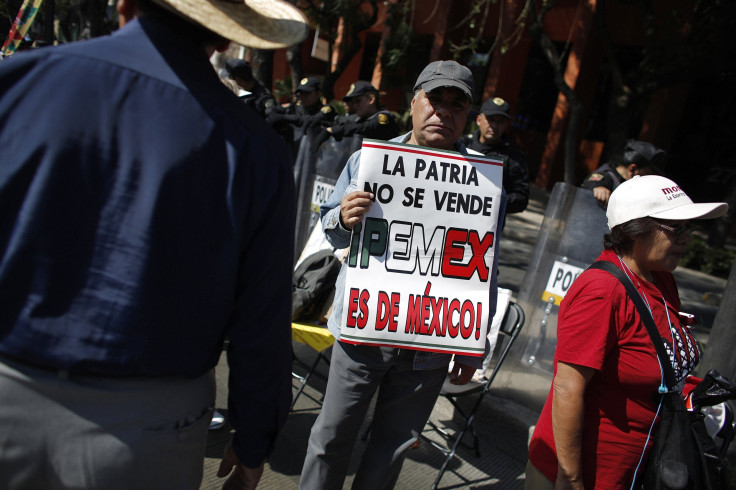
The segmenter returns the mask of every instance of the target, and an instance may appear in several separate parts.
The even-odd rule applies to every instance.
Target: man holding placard
[[[456,354],[450,382],[467,384],[487,353],[486,332],[496,307],[498,244],[497,228],[504,215],[505,199],[502,188],[503,162],[472,154],[460,142],[473,94],[473,78],[469,69],[451,60],[431,62],[418,77],[411,105],[412,131],[391,141],[364,140],[362,149],[350,157],[331,197],[321,208],[323,230],[333,246],[349,250],[337,281],[335,300],[328,327],[336,339],[323,409],[313,427],[300,484],[301,489],[341,489],[350,463],[350,454],[374,394],[379,390],[368,444],[353,482],[353,488],[394,488],[407,449],[414,443],[427,421],[445,379],[452,354]]]

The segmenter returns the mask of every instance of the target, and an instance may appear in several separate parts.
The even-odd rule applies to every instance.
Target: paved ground
[[[495,396],[492,389],[481,404],[475,425],[480,437],[480,457],[471,450],[461,447],[442,479],[438,488],[515,490],[523,488],[523,475],[527,457],[527,444],[529,429],[535,422],[538,414],[514,402]],[[276,451],[268,463],[259,489],[293,489],[297,487],[311,427],[318,414],[325,383],[323,379],[313,378],[296,404],[279,439]],[[519,291],[545,211],[547,193],[533,187],[532,200],[526,212],[509,216],[501,244],[499,285],[515,292]],[[727,281],[684,269],[679,269],[675,273],[684,303],[689,304],[706,326],[711,325],[717,306],[707,303],[721,294]],[[429,489],[434,481],[443,460],[442,454],[424,440],[416,449],[410,450],[396,489]],[[230,437],[230,429],[227,424],[223,429],[209,433],[202,489],[219,489],[224,481],[215,476],[225,446]],[[456,427],[458,419],[453,408],[446,399],[439,399],[429,420],[440,427]],[[228,369],[223,357],[217,369],[218,389],[217,407],[225,414],[227,392],[226,383]],[[358,440],[352,458],[353,462],[344,488],[349,488],[355,468],[360,459],[364,446],[363,442]],[[297,356],[308,363],[314,359],[315,351],[295,342],[294,347]],[[436,432],[427,429],[424,435],[436,441],[442,440]],[[698,334],[702,340],[707,341],[707,327]],[[326,374],[326,364],[322,363],[318,372]],[[502,369],[514,369],[513,363],[507,363]],[[471,403],[475,400],[462,400]]]
[[[537,414],[525,408],[491,395],[484,401],[476,418],[481,454],[478,458],[472,450],[461,447],[442,479],[439,488],[468,488],[523,489],[523,473],[527,455],[526,448],[528,429],[536,420]],[[311,427],[318,414],[325,384],[323,380],[313,379],[300,397],[285,426],[274,454],[268,463],[259,489],[293,489],[297,487]],[[430,488],[443,461],[442,453],[423,440],[416,449],[410,450],[396,488],[401,489]],[[201,489],[219,489],[223,482],[215,475],[224,449],[231,434],[227,425],[224,429],[210,432],[205,463],[205,475]],[[459,421],[455,416],[454,410],[447,400],[439,398],[430,420],[439,426],[454,429]],[[226,382],[227,368],[223,358],[217,369],[218,385],[218,408],[226,407]],[[356,445],[345,489],[349,487],[364,447],[363,441],[359,440]],[[313,359],[313,351],[295,343],[296,354],[308,362]],[[424,435],[438,442],[444,441],[439,434],[428,429]],[[466,407],[475,400],[468,399],[462,406]],[[322,365],[319,371],[326,373],[326,365]]]

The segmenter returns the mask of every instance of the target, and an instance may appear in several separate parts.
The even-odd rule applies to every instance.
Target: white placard
[[[353,229],[347,261],[348,266],[343,309],[341,340],[353,343],[383,345],[420,350],[482,356],[489,320],[489,292],[493,271],[494,247],[500,207],[503,167],[502,161],[485,157],[375,140],[363,140],[357,188],[374,192],[375,201],[361,223]]]

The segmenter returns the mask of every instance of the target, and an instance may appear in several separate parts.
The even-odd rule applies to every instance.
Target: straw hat
[[[273,49],[287,47],[301,42],[308,34],[307,22],[302,12],[287,2],[280,0],[154,0],[158,3],[175,11],[189,19],[230,40],[246,46],[262,49]]]

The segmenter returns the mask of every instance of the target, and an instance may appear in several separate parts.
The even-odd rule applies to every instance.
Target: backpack
[[[324,312],[326,303],[331,301],[334,295],[335,283],[341,267],[341,262],[335,255],[332,249],[324,249],[311,254],[302,261],[295,271],[293,279],[292,306],[292,321],[308,321],[319,320]]]

